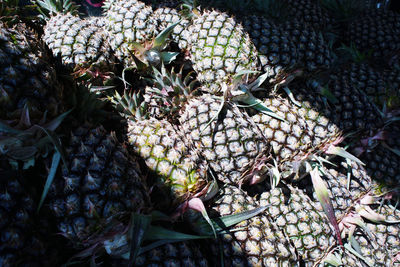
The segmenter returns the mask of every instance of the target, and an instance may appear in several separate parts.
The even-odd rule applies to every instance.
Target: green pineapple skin
[[[128,120],[128,141],[133,151],[138,155],[143,158],[148,168],[156,174],[157,178],[156,184],[165,191],[171,199],[173,205],[181,204],[184,201],[202,190],[208,184],[207,171],[207,167],[197,154],[197,152],[186,140],[182,138],[182,133],[170,123],[163,120],[150,119],[136,121]]]
[[[143,178],[136,158],[128,154],[127,150],[116,138],[113,133],[109,133],[101,126],[97,127],[87,124],[77,128],[71,133],[69,144],[65,146],[66,153],[67,167],[63,169],[60,175],[56,177],[49,191],[47,206],[57,221],[57,226],[62,235],[69,239],[74,247],[81,247],[85,239],[95,233],[96,227],[114,215],[119,215],[129,212],[146,212],[150,207],[147,185]]]
[[[240,19],[246,32],[248,32],[251,40],[257,49],[257,52],[261,67],[264,73],[269,73],[268,77],[268,81],[272,83],[275,82],[279,75],[290,72],[299,60],[299,57],[296,46],[290,36],[286,33],[277,25],[273,21],[261,16],[251,15],[249,16],[240,17]]]
[[[302,190],[288,185],[288,188],[276,188],[261,194],[260,199],[260,204],[267,207],[265,212],[285,235],[292,241],[297,253],[306,266],[311,266],[323,260],[328,254],[337,244],[334,231],[322,209],[318,208],[315,204]]]
[[[146,5],[142,2],[134,0],[120,1],[108,0],[103,5],[105,18],[105,28],[108,34],[109,43],[117,58],[127,66],[132,66],[135,62],[132,56],[135,52],[132,45],[134,41],[141,44],[151,41],[153,37],[157,36],[158,32],[158,20],[154,15],[154,11],[150,5]]]
[[[197,79],[206,86],[209,93],[216,94],[221,94],[223,89],[221,87],[222,83],[229,85],[232,81],[233,76],[243,70],[250,71],[257,71],[259,68],[256,49],[254,45],[240,23],[234,18],[225,13],[217,11],[209,11],[205,10],[198,16],[194,17],[188,30],[190,34],[189,46],[190,56],[193,67],[197,74]]]

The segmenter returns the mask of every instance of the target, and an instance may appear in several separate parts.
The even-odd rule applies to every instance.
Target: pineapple
[[[376,107],[365,93],[361,92],[358,88],[352,87],[344,80],[340,80],[333,73],[324,87],[318,80],[311,79],[306,83],[301,81],[293,84],[290,88],[294,96],[297,101],[306,101],[312,107],[314,107],[323,114],[342,131],[346,133],[354,131],[358,131],[362,133],[371,131],[380,127],[382,123],[380,116]]]
[[[151,6],[146,5],[142,2],[135,0],[121,1],[109,0],[103,3],[105,19],[105,28],[108,34],[108,38],[111,46],[116,56],[120,61],[124,62],[126,66],[131,66],[135,63],[133,56],[136,52],[133,43],[139,43],[143,44],[148,43],[159,33],[158,28],[158,21]]]
[[[44,31],[43,39],[55,56],[60,56],[63,64],[75,70],[80,74],[91,74],[90,71],[99,71],[104,72],[113,70],[114,61],[113,56],[106,32],[104,29],[104,19],[100,17],[96,17],[80,18],[78,13],[77,6],[69,1],[62,3],[56,0],[49,1],[39,1],[40,10],[44,19],[46,20],[46,24],[43,29]]]
[[[147,166],[156,175],[156,180],[155,185],[165,192],[171,203],[168,203],[168,208],[175,207],[185,201],[193,197],[201,197],[205,194],[204,189],[209,187],[208,174],[207,176],[208,167],[204,160],[200,158],[197,151],[189,141],[183,138],[182,131],[164,119],[158,120],[154,118],[149,118],[147,114],[147,108],[145,102],[141,100],[139,94],[134,94],[130,95],[126,93],[122,98],[118,93],[113,100],[119,110],[128,120],[127,138],[131,149],[144,160]]]
[[[359,51],[368,52],[372,50],[372,55],[376,58],[383,58],[399,50],[400,48],[400,39],[399,34],[400,30],[399,15],[394,13],[378,11],[367,14],[349,25],[345,36],[348,43],[353,43]]]
[[[297,262],[297,257],[293,245],[281,230],[272,222],[271,218],[264,214],[261,214],[236,225],[227,233],[222,234],[215,240],[207,240],[207,245],[209,252],[212,257],[214,266],[219,266],[220,258],[220,253],[222,254],[224,266],[294,266]],[[210,204],[210,215],[224,216],[231,215],[254,209],[260,204],[250,197],[243,191],[231,185],[227,185],[220,189],[219,195],[214,198]],[[187,218],[192,222],[201,216],[197,214]]]
[[[36,200],[34,197],[35,193],[31,185],[27,184],[28,180],[27,177],[32,178],[32,174],[24,173],[10,170],[10,166],[0,167],[0,236],[1,240],[0,251],[0,266],[8,267],[15,266],[54,266],[59,264],[57,257],[60,257],[49,247],[55,245],[50,243],[54,238],[44,233],[49,230],[46,225],[39,221],[36,215]],[[0,159],[1,163],[4,162]]]
[[[290,36],[272,21],[264,17],[252,15],[253,16],[246,16],[241,18],[245,31],[248,32],[251,39],[257,49],[258,56],[264,73],[269,73],[269,82],[273,83],[282,72],[288,73],[296,65],[299,59],[297,49]]]
[[[224,103],[221,98],[207,93],[197,96],[193,86],[186,85],[181,80],[180,74],[168,73],[164,68],[161,73],[155,70],[156,78],[155,84],[158,89],[154,90],[160,100],[159,105],[164,115],[168,115],[172,122],[178,122],[186,139],[193,143],[195,147],[205,159],[221,181],[227,183],[240,184],[244,182],[256,183],[262,176],[268,157],[269,147],[260,131],[247,115],[243,113],[232,103]],[[163,93],[164,88],[171,88],[169,96]],[[199,89],[206,92],[210,89],[203,86]]]
[[[184,241],[186,242],[171,243],[155,248],[143,254],[138,256],[135,263],[135,266],[152,266],[156,267],[160,266],[172,266],[203,267],[210,266],[207,260],[201,251],[199,245],[192,241]],[[109,266],[128,266],[128,262],[126,260],[116,259],[112,259]]]
[[[190,34],[189,46],[190,56],[194,69],[197,74],[197,79],[206,86],[208,92],[214,94],[221,94],[223,90],[221,84],[231,84],[233,76],[244,70],[249,71],[257,71],[259,68],[256,49],[249,36],[245,31],[242,25],[234,18],[223,12],[204,10],[194,16],[188,30]]]
[[[356,88],[367,95],[371,100],[379,106],[383,106],[383,105],[392,94],[391,90],[386,86],[384,77],[382,73],[374,69],[369,65],[365,63],[351,63],[351,64],[341,68],[332,75],[332,80],[339,79],[348,84],[348,86]]]
[[[0,22],[0,68],[0,118],[3,120],[19,120],[24,112],[24,107],[28,110],[33,123],[40,122],[47,111],[47,117],[53,118],[60,114],[63,110],[60,100],[62,95],[63,87],[56,80],[56,74],[53,66],[50,62],[50,58],[43,44],[38,38],[36,33],[25,24],[19,22],[14,25],[10,22]]]
[[[329,148],[338,144],[342,141],[342,132],[332,120],[330,111],[319,96],[310,94],[304,91],[293,90],[294,87],[290,86],[292,92],[293,92],[296,103],[277,94],[271,94],[263,98],[262,94],[257,95],[262,99],[264,105],[273,112],[285,120],[281,120],[261,113],[255,113],[251,108],[247,110],[255,124],[260,128],[267,141],[272,147],[278,169],[281,171],[282,178],[297,179],[301,178],[303,163],[311,161],[316,156],[329,152]]]
[[[288,8],[288,16],[292,17],[299,21],[302,25],[307,24],[313,27],[313,28],[322,30],[330,26],[333,22],[332,18],[328,14],[323,8],[320,4],[318,0],[286,0]]]
[[[66,153],[67,166],[62,171],[60,176],[55,178],[48,195],[48,207],[58,221],[58,228],[62,235],[70,239],[75,247],[83,246],[85,240],[96,232],[101,223],[115,215],[126,212],[145,212],[149,205],[149,196],[136,159],[128,154],[127,150],[116,138],[112,133],[108,133],[104,128],[85,125],[77,128],[71,133],[69,145],[65,147]]]
[[[309,72],[313,72],[325,69],[329,69],[333,64],[333,53],[329,45],[323,36],[322,33],[309,26],[306,23],[305,25],[300,21],[295,20],[291,20],[286,22],[281,25],[284,34],[288,35],[294,43],[297,50],[300,64],[305,70]]]
[[[295,14],[303,14],[308,5],[318,7],[316,13],[321,13],[319,6],[309,0],[295,1],[282,1],[273,0],[266,1],[259,7],[262,16],[249,16],[245,18],[243,22],[253,41],[256,45],[260,54],[263,55],[267,51],[267,59],[264,57],[260,57],[261,63],[265,70],[265,64],[270,64],[275,67],[275,63],[285,68],[301,68],[305,71],[312,72],[323,69],[328,69],[332,66],[333,60],[333,54],[328,43],[319,30],[320,28],[311,25],[304,21],[312,18],[304,16],[298,16]],[[321,23],[319,27],[324,27]],[[261,46],[264,51],[260,51]],[[311,14],[315,11],[310,10]],[[303,6],[303,9],[298,6]]]
[[[260,206],[267,206],[265,214],[272,219],[272,223],[276,224],[292,242],[300,259],[305,263],[305,266],[312,266],[315,264],[322,263],[327,255],[337,246],[337,242],[335,238],[334,230],[325,215],[322,209],[316,206],[316,202],[312,200],[301,190],[289,185],[288,188],[276,188],[261,194],[260,199]]]

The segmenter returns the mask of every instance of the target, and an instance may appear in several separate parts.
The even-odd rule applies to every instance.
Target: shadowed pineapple
[[[99,224],[112,216],[127,212],[145,212],[149,205],[149,196],[136,159],[128,154],[126,149],[116,138],[113,133],[109,133],[102,127],[92,127],[85,125],[76,129],[71,133],[69,145],[65,147],[67,158],[67,169],[64,168],[61,175],[55,178],[48,196],[48,206],[58,220],[58,229],[63,235],[72,240],[75,246],[79,246],[96,231]]]
[[[25,106],[28,108],[31,120],[35,123],[39,122],[43,117],[45,113],[49,117],[53,118],[62,112],[62,106],[60,103],[63,87],[56,80],[55,70],[47,51],[35,32],[22,23],[18,23],[14,25],[0,21],[0,118],[4,120],[19,120]]]

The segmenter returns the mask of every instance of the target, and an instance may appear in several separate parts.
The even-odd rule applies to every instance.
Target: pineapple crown
[[[135,120],[141,120],[148,119],[149,117],[147,103],[143,99],[142,95],[139,93],[135,93],[134,91],[124,90],[124,94],[120,95],[116,90],[113,97],[107,97],[115,107],[120,114],[124,117]]]
[[[146,93],[151,96],[156,103],[160,110],[163,115],[168,115],[175,118],[189,100],[198,93],[196,85],[197,85],[197,81],[192,76],[193,72],[191,72],[183,78],[182,69],[177,73],[172,69],[170,73],[163,64],[160,71],[153,67],[153,74],[154,86],[148,88]]]
[[[50,17],[61,13],[61,14],[65,14],[69,13],[73,15],[79,15],[79,6],[75,4],[72,0],[36,0],[35,2],[39,13],[41,18],[46,20],[50,18]]]

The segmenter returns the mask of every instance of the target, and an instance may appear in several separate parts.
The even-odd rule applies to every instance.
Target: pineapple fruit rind
[[[248,32],[251,40],[255,45],[263,73],[269,73],[268,77],[270,77],[268,81],[272,83],[276,80],[277,76],[283,72],[288,72],[293,68],[294,68],[299,59],[298,51],[290,36],[272,21],[264,17],[252,15],[239,18],[243,24],[244,29]]]
[[[259,68],[256,49],[249,36],[245,31],[240,23],[234,18],[223,12],[203,10],[197,15],[195,14],[188,29],[190,36],[189,46],[190,56],[193,67],[197,74],[197,79],[207,86],[207,91],[213,94],[221,94],[222,90],[221,85],[224,83],[229,85],[232,81],[233,76],[237,74],[241,71],[257,71]]]
[[[288,188],[276,188],[261,194],[260,199],[261,206],[267,206],[265,212],[272,220],[285,234],[291,241],[295,248],[300,258],[305,262],[306,266],[315,264],[324,259],[332,249],[334,249],[337,245],[333,228],[326,217],[322,209],[318,209],[314,202],[300,189],[288,185]]]
[[[221,262],[227,266],[294,266],[297,262],[297,256],[291,243],[281,230],[276,226],[266,214],[261,214],[239,223],[232,227],[228,231],[217,236],[218,239],[204,240],[206,253],[212,255],[210,262],[216,266],[221,266]],[[259,206],[258,201],[248,196],[245,192],[233,185],[224,185],[220,190],[218,195],[211,201],[207,205],[211,217],[232,215],[251,210]],[[192,226],[193,230],[197,231],[196,223],[202,216],[198,213],[188,213],[185,218]]]
[[[36,123],[40,121],[46,113],[48,118],[54,118],[62,112],[61,98],[63,92],[63,88],[61,84],[57,82],[54,67],[51,62],[51,58],[48,54],[43,43],[38,40],[38,35],[25,24],[19,23],[12,25],[6,22],[0,22],[0,55],[1,59],[0,84],[0,115],[2,120],[19,120],[23,112],[24,107],[27,106],[32,122]]]
[[[178,204],[192,197],[204,189],[208,185],[207,171],[207,167],[198,156],[196,151],[187,144],[181,137],[182,134],[167,121],[151,119],[137,121],[131,120],[128,123],[128,140],[133,150],[144,159],[148,168],[156,173],[158,178],[158,185],[170,192],[173,203]]]
[[[223,117],[214,119],[213,118],[218,116],[219,109],[223,101],[212,95],[204,94],[202,96],[190,99],[182,109],[179,119],[185,136],[192,141],[202,156],[206,159],[213,171],[217,172],[217,178],[225,183],[239,184],[248,182],[253,183],[257,183],[264,175],[266,171],[262,166],[266,164],[269,158],[269,146],[261,132],[246,114],[242,114],[235,105],[227,104],[221,112]]]
[[[109,42],[117,58],[127,66],[133,66],[135,61],[132,55],[135,53],[133,42],[144,44],[151,41],[159,33],[157,17],[155,17],[152,7],[142,2],[136,0],[120,1],[109,0],[104,3],[105,28],[107,32]]]
[[[35,192],[29,183],[30,174],[11,170],[10,166],[1,166],[0,169],[0,236],[1,240],[0,251],[0,265],[5,267],[12,266],[50,266],[57,263],[59,255],[53,250],[54,246],[50,247],[49,240],[51,240],[51,236],[48,231],[51,230],[39,220],[41,215],[36,214],[36,203]],[[4,159],[0,158],[1,162]]]
[[[67,166],[63,169],[60,177],[56,177],[49,191],[47,206],[57,219],[59,231],[66,237],[71,240],[76,247],[82,246],[83,242],[95,232],[98,225],[115,215],[131,212],[145,212],[150,208],[148,190],[135,158],[129,155],[126,149],[116,138],[113,133],[109,133],[102,127],[94,127],[90,125],[85,125],[77,128],[71,133],[69,145],[65,147],[66,153]]]
[[[104,27],[104,19],[100,17],[81,18],[76,15],[69,13],[65,14],[58,14],[51,17],[45,25],[43,39],[52,51],[54,56],[61,55],[62,63],[73,68],[80,67],[84,68],[96,66],[105,68],[113,63],[112,53]]]

